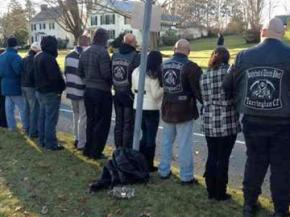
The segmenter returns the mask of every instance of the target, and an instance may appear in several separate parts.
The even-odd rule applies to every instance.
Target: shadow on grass
[[[19,134],[5,131],[0,129],[0,157],[1,161],[0,166],[0,216],[11,217],[29,216],[34,217],[46,216],[51,217],[137,217],[143,216],[158,217],[241,217],[242,202],[240,193],[233,191],[234,200],[230,202],[220,203],[208,201],[205,189],[203,185],[196,187],[190,187],[180,186],[178,179],[174,177],[169,180],[161,181],[155,173],[148,185],[142,185],[136,186],[136,197],[129,200],[120,200],[114,199],[107,195],[106,190],[93,195],[86,194],[88,184],[98,176],[105,162],[99,162],[88,160],[79,153],[73,149],[71,136],[64,134],[59,134],[60,141],[66,147],[66,151],[56,152],[47,151],[38,147],[34,142]],[[263,201],[264,210],[260,213],[259,217],[265,217],[270,206],[267,200]]]

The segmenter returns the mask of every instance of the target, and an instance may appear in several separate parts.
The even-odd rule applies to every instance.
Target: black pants
[[[87,116],[87,131],[86,129],[87,140],[86,145],[84,151],[84,155],[85,155],[91,158],[97,158],[101,156],[107,141],[111,123],[112,107],[112,97],[111,92],[107,92],[98,90],[97,89],[87,88],[85,91],[85,98],[84,98]]]
[[[133,106],[126,106],[120,103],[119,101],[115,100],[114,103],[116,118],[114,133],[115,144],[117,148],[120,147],[126,147],[131,148],[133,143],[134,120],[134,115]]]
[[[228,177],[229,159],[237,137],[237,135],[231,135],[233,136],[219,137],[206,137],[208,149],[208,157],[206,165],[205,176],[208,190],[210,195],[214,197],[218,195],[222,196],[226,193],[226,189],[228,182]]]
[[[5,109],[5,96],[0,95],[0,127],[7,128],[7,123]]]
[[[244,195],[245,203],[251,205],[256,203],[261,192],[261,187],[268,168],[270,165],[271,175],[270,179],[272,196],[274,204],[275,212],[287,213],[288,211],[290,199],[290,123],[288,124],[259,123],[245,117],[243,121],[244,129],[243,129],[245,137],[247,149],[247,159],[243,184],[244,186]]]
[[[160,114],[158,110],[155,111],[143,110],[142,121],[142,126],[141,124],[142,132],[142,137],[140,141],[140,151],[145,157],[150,170],[153,169],[154,165],[154,161],[156,146],[156,138],[158,130],[160,117]]]

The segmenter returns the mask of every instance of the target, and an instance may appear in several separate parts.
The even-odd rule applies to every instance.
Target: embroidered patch
[[[115,86],[125,86],[129,84],[128,77],[128,70],[130,63],[127,61],[122,59],[118,59],[113,61],[113,65],[112,69],[113,73],[113,81]]]
[[[281,97],[281,84],[284,72],[284,71],[276,68],[266,67],[258,67],[254,68],[246,70],[247,76],[247,91],[245,101],[245,105],[249,108],[261,110],[271,110],[280,109],[283,107]]]
[[[173,63],[169,63],[164,65],[163,68],[163,79],[164,91],[167,93],[171,93],[171,94],[183,92],[183,89],[181,77],[181,71],[183,67],[183,64],[182,64],[174,62]]]

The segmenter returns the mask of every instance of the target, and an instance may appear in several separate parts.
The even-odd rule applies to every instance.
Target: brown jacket
[[[164,122],[171,123],[180,123],[189,121],[193,119],[198,119],[199,115],[197,104],[197,99],[201,104],[202,102],[200,83],[202,72],[201,68],[195,63],[188,60],[187,56],[180,54],[175,54],[170,61],[187,61],[182,70],[182,84],[183,88],[187,89],[192,94],[188,100],[184,101],[174,102],[163,100],[161,109],[162,113],[162,118]]]

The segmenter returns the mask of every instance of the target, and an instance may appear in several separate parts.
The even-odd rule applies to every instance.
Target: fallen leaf
[[[48,207],[47,206],[43,206],[41,210],[41,214],[46,215],[48,212]]]

